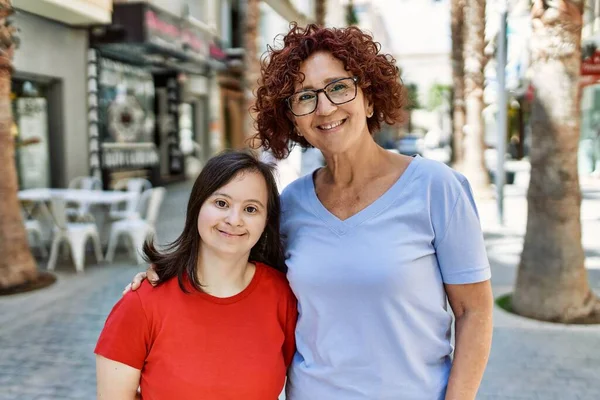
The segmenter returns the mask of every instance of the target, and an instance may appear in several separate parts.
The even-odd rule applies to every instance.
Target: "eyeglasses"
[[[318,94],[323,92],[329,101],[335,105],[340,105],[354,100],[357,94],[357,77],[349,77],[335,80],[326,85],[324,88],[316,90],[303,90],[292,95],[286,99],[290,111],[296,116],[302,116],[310,114],[316,110],[318,103]]]

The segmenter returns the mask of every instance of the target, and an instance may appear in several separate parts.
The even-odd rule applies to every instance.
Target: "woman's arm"
[[[491,346],[493,326],[492,320],[493,304],[493,298],[490,281],[486,281],[472,284],[445,285],[448,298],[456,320],[455,329],[455,346],[454,357],[446,394],[446,400],[475,400],[488,359]]]
[[[133,400],[138,399],[137,390],[139,386],[141,371],[125,364],[108,359],[102,356],[96,355],[97,382],[97,398],[107,400]]]

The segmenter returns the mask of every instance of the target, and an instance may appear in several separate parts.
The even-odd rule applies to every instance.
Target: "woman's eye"
[[[342,83],[337,83],[339,84],[335,84],[332,88],[331,91],[339,91],[347,89],[347,87],[346,85]]]
[[[216,206],[220,208],[224,208],[228,205],[227,204],[224,200],[216,200],[215,203]]]
[[[252,206],[248,206],[247,208],[246,206],[246,212],[251,213],[249,214],[253,214],[259,211],[258,210],[256,207]]]
[[[304,102],[313,100],[315,96],[313,95],[315,94],[310,94],[306,93],[308,94],[302,94],[298,96],[298,101],[300,102]]]

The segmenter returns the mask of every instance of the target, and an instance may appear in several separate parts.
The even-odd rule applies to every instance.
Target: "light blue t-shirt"
[[[479,220],[469,184],[463,176],[443,164],[416,156],[394,185],[371,205],[349,218],[342,221],[329,212],[316,197],[312,174],[300,178],[287,187],[282,196],[282,232],[285,240],[289,282],[298,300],[299,316],[296,332],[297,350],[289,374],[287,386],[287,400],[426,400],[443,399],[450,371],[452,347],[450,337],[452,319],[447,306],[444,284],[463,284],[484,281],[490,279],[490,270]]]

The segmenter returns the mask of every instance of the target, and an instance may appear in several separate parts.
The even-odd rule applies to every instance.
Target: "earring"
[[[374,114],[373,111],[370,111],[368,115],[367,114],[367,118],[371,118],[373,115]]]

